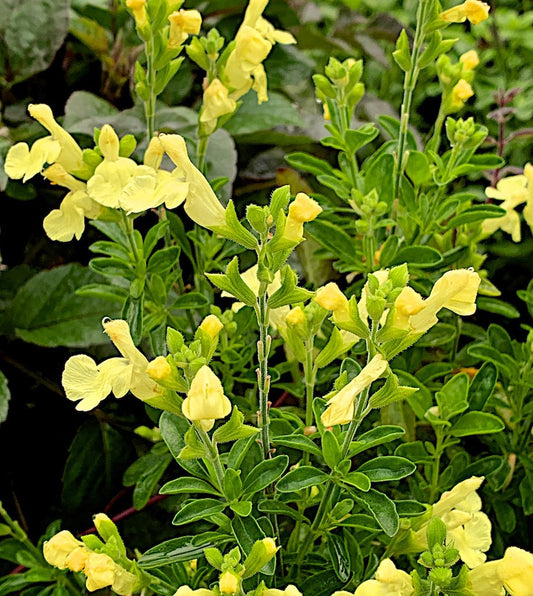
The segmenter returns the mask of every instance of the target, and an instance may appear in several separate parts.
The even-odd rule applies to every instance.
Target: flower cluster
[[[52,240],[65,241],[81,237],[85,226],[85,220],[112,216],[111,210],[122,209],[128,214],[138,214],[164,205],[171,210],[184,203],[185,211],[194,222],[210,229],[223,229],[226,225],[225,210],[207,180],[190,160],[184,138],[175,134],[161,135],[152,138],[144,154],[143,164],[138,164],[129,157],[136,146],[131,135],[120,140],[113,128],[106,123],[96,136],[97,144],[94,150],[82,151],[72,136],[56,122],[49,107],[43,104],[29,105],[29,113],[52,134],[35,142],[30,149],[24,141],[13,145],[6,156],[5,171],[10,178],[28,180],[48,166],[42,173],[51,182],[69,189],[58,210],[54,210],[44,219],[44,229]],[[165,152],[176,167],[171,171],[159,168]]]
[[[95,591],[109,586],[116,594],[126,595],[141,591],[143,585],[143,577],[142,572],[135,573],[131,571],[136,569],[134,563],[128,560],[125,555],[125,549],[114,524],[105,514],[97,514],[94,520],[95,525],[98,530],[106,539],[109,545],[94,536],[89,537],[95,548],[88,547],[84,541],[77,540],[68,530],[61,531],[44,543],[43,548],[44,557],[49,564],[61,569],[68,569],[75,572],[82,572],[86,577],[86,587],[88,591]],[[120,559],[120,565],[114,559]]]
[[[520,216],[516,208],[525,203],[522,213],[529,226],[533,230],[533,164],[527,163],[524,168],[524,173],[520,175],[509,176],[498,181],[495,188],[491,187],[486,188],[485,193],[491,199],[502,201],[499,206],[505,210],[506,214],[501,217],[485,219],[482,225],[482,233],[489,235],[500,229],[509,234],[514,242],[521,242],[521,227]]]

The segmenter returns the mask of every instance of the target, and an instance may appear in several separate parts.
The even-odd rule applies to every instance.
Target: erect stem
[[[418,63],[420,56],[425,36],[424,29],[426,17],[426,8],[428,4],[428,0],[419,0],[417,12],[416,28],[413,43],[410,68],[405,74],[400,119],[400,124],[396,162],[396,172],[394,197],[397,199],[401,177],[405,168],[408,155],[406,151],[406,145],[410,115],[414,90],[417,82],[420,71]]]
[[[329,510],[329,506],[338,488],[335,484],[335,472],[332,470],[326,483],[324,493],[309,532],[300,548],[293,567],[299,568],[320,529],[325,516]],[[367,411],[370,394],[370,385],[364,389],[357,401],[353,417],[346,432],[341,449],[341,459],[346,458],[352,442]],[[376,352],[375,343],[377,328],[377,324],[372,323],[371,336],[367,341],[367,365],[374,356]]]
[[[195,422],[194,426],[203,444],[206,448],[209,454],[209,460],[212,465],[220,491],[225,497],[224,484],[224,471],[217,448],[212,442],[206,431],[201,427],[200,423]]]
[[[258,352],[258,363],[259,365],[257,369],[259,406],[258,415],[258,425],[260,429],[261,437],[261,443],[264,459],[270,458],[269,417],[269,402],[270,376],[268,372],[268,360],[271,344],[271,338],[268,332],[269,328],[269,308],[267,302],[267,282],[261,282],[256,307],[256,313],[258,321],[259,331],[259,341],[257,342]]]

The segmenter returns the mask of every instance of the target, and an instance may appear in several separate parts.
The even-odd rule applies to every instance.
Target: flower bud
[[[240,588],[241,581],[239,577],[234,573],[230,571],[226,571],[221,574],[219,581],[219,585],[220,593],[226,595],[232,595],[238,592]]]
[[[204,319],[198,328],[203,330],[211,339],[215,339],[218,335],[221,330],[224,326],[217,316],[213,314],[211,314],[204,318]]]
[[[226,417],[231,411],[231,402],[224,394],[224,390],[221,381],[208,366],[204,365],[199,370],[191,383],[187,396],[182,405],[182,410],[185,417],[192,421],[198,421],[204,430],[210,430],[214,424],[214,420]]]

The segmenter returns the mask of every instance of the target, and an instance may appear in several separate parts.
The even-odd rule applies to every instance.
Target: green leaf
[[[235,501],[239,498],[242,492],[242,482],[240,476],[242,471],[231,468],[227,468],[225,472],[223,481],[223,485],[226,498],[229,502]]]
[[[322,450],[324,459],[329,467],[334,470],[335,468],[342,458],[341,453],[340,447],[337,440],[336,436],[331,431],[327,430],[322,434]]]
[[[316,176],[321,175],[330,175],[334,172],[332,166],[326,161],[309,154],[301,152],[296,152],[285,156],[286,162],[294,168],[313,174]]]
[[[371,487],[371,483],[369,477],[363,473],[357,471],[353,472],[350,472],[342,477],[342,481],[366,493]]]
[[[318,219],[306,224],[306,234],[312,237],[320,244],[329,250],[335,257],[350,263],[354,263],[355,259],[355,252],[354,239],[349,236],[344,230],[332,223],[325,220],[318,220]]]
[[[333,566],[334,571],[338,578],[343,582],[347,582],[350,577],[352,571],[351,566],[351,557],[343,537],[331,532],[328,535],[328,540],[327,542],[329,555]]]
[[[277,92],[269,92],[269,101],[259,105],[255,94],[249,93],[243,97],[241,106],[228,122],[224,126],[225,130],[233,137],[241,140],[246,135],[246,141],[260,143],[261,137],[258,133],[284,125],[293,127],[298,126],[304,126],[304,123],[292,102]]]
[[[164,484],[159,491],[159,494],[187,494],[204,493],[216,495],[220,495],[220,492],[209,483],[201,479],[192,477],[180,477]]]
[[[260,431],[255,427],[243,424],[244,419],[243,415],[235,405],[234,407],[229,421],[216,429],[213,435],[214,441],[219,443],[232,441],[249,437],[256,434]]]
[[[8,413],[8,403],[10,399],[10,393],[8,385],[7,380],[4,374],[0,370],[0,423],[6,420]]]
[[[401,437],[405,434],[405,429],[399,426],[389,425],[382,425],[364,433],[355,441],[351,443],[348,457],[351,458],[364,451],[378,445],[391,442]]]
[[[175,460],[184,470],[193,475],[207,480],[209,478],[203,466],[200,462],[193,460],[186,460],[180,459],[179,455],[182,451],[185,445],[184,436],[191,427],[191,424],[185,419],[169,412],[163,412],[159,419],[159,427],[164,441]]]
[[[242,502],[232,503],[230,505],[231,510],[239,516],[241,517],[245,517],[249,516],[252,510],[252,502],[248,501],[240,501]]]
[[[67,513],[79,511],[83,508],[98,510],[103,500],[110,499],[122,486],[121,480],[122,472],[127,464],[131,461],[132,453],[131,443],[124,438],[121,434],[107,423],[97,423],[95,419],[90,419],[82,425],[71,444],[62,479],[62,490],[61,499],[63,508]]]
[[[491,362],[488,361],[483,363],[483,364],[474,377],[471,383],[468,393],[468,399],[470,410],[483,410],[484,407],[487,401],[491,396],[495,388],[498,377],[498,371],[496,366]]]
[[[427,246],[415,245],[404,247],[399,249],[390,265],[398,265],[405,262],[412,266],[415,266],[421,268],[428,267],[432,267],[438,264],[442,261],[442,256],[437,250]]]
[[[406,168],[406,173],[416,187],[421,185],[427,182],[431,179],[431,175],[428,158],[424,153],[417,151],[410,151],[408,157]]]
[[[482,205],[476,205],[468,208],[462,211],[457,215],[450,219],[445,227],[445,230],[449,230],[468,223],[473,223],[478,221],[482,221],[486,219],[502,217],[506,212],[505,210],[495,205],[486,204]]]
[[[172,522],[173,525],[182,525],[203,519],[207,519],[210,515],[214,515],[223,511],[227,505],[217,500],[209,498],[204,499],[197,499],[188,503],[180,509],[173,519]]]
[[[477,305],[479,309],[506,317],[512,319],[520,317],[520,313],[515,307],[508,303],[491,297],[482,296],[478,296],[477,301]]]
[[[361,472],[370,479],[371,482],[378,482],[398,480],[408,476],[416,470],[416,465],[406,458],[395,456],[380,456],[362,464],[356,471]]]
[[[369,512],[376,520],[385,533],[390,537],[394,536],[398,532],[399,526],[399,517],[394,502],[384,494],[372,488],[367,492],[358,491],[353,489],[350,491],[356,498]]]
[[[202,308],[209,305],[209,299],[201,293],[197,292],[191,292],[178,297],[172,304],[171,307],[173,309],[186,310],[190,310]]]
[[[468,407],[468,401],[469,379],[467,373],[460,373],[452,377],[436,394],[436,399],[439,409],[439,417],[444,420],[449,420],[453,417],[465,411]]]
[[[505,427],[504,422],[498,417],[492,414],[484,412],[476,412],[472,411],[464,414],[454,423],[449,431],[450,435],[456,437],[462,437],[480,434],[488,434],[502,431]]]
[[[0,35],[3,47],[1,51],[2,57],[0,61],[0,80],[3,85],[10,85],[22,81],[39,72],[44,70],[49,66],[68,33],[70,1],[66,0],[40,0],[36,2],[32,0],[3,0],[0,4]]]
[[[285,493],[294,492],[306,488],[319,485],[327,481],[329,477],[325,472],[311,466],[302,466],[290,471],[281,479],[277,483],[276,487],[279,492]]]
[[[273,538],[274,532],[266,534],[260,522],[268,518],[259,518],[256,520],[254,516],[241,517],[237,516],[231,522],[232,528],[236,539],[244,555],[248,556],[255,542],[268,536]],[[262,568],[261,572],[269,575],[273,575],[275,571],[275,564],[276,558],[274,557]]]
[[[101,319],[106,316],[115,317],[119,315],[115,306],[104,300],[77,296],[76,289],[87,284],[101,282],[102,277],[77,264],[70,264],[49,270],[42,271],[27,281],[18,291],[8,311],[17,335],[25,341],[48,347],[64,346],[73,347],[84,347],[90,345],[109,343],[109,339],[102,331]]]
[[[353,154],[361,148],[369,143],[379,134],[379,129],[372,123],[368,123],[355,130],[349,128],[345,134],[345,140],[349,150]]]
[[[306,521],[306,518],[296,509],[287,504],[280,501],[270,499],[266,499],[258,502],[258,510],[264,513],[268,513],[287,516],[298,521]]]
[[[405,443],[398,446],[395,451],[396,455],[408,458],[408,459],[417,464],[429,464],[433,462],[433,459],[426,449],[422,441],[413,441],[415,442]]]
[[[254,494],[262,490],[273,483],[283,474],[289,463],[289,458],[285,455],[280,455],[271,459],[262,461],[250,471],[244,480],[243,485],[243,494],[248,495]]]
[[[294,433],[296,434],[276,436],[272,438],[273,444],[287,447],[314,454],[319,457],[322,457],[322,453],[319,447],[308,437],[302,434]]]
[[[172,563],[188,561],[202,556],[205,548],[213,547],[216,543],[212,541],[199,540],[203,536],[183,536],[166,541],[151,548],[142,554],[138,562],[141,567],[145,569],[150,569],[172,564]],[[220,543],[226,541],[221,537]]]
[[[168,271],[172,268],[179,268],[179,260],[181,249],[179,246],[172,246],[165,248],[163,248],[153,253],[148,261],[147,272],[152,274],[156,273],[160,274]]]

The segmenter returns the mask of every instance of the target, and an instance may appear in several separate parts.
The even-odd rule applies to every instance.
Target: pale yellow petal
[[[67,398],[72,401],[80,401],[76,406],[76,410],[86,411],[90,410],[97,406],[111,392],[111,386],[107,380],[99,374],[99,370],[93,359],[85,355],[77,355],[72,357],[66,362],[62,377],[62,382]]]
[[[108,359],[100,364],[99,368],[102,376],[108,382],[115,397],[120,398],[127,394],[130,389],[132,382],[133,366],[127,359],[115,357]]]
[[[69,242],[74,236],[79,240],[85,228],[85,219],[83,216],[83,211],[70,202],[66,204],[64,200],[58,209],[52,211],[43,219],[43,227],[46,234],[50,240],[55,240],[59,242]]]

